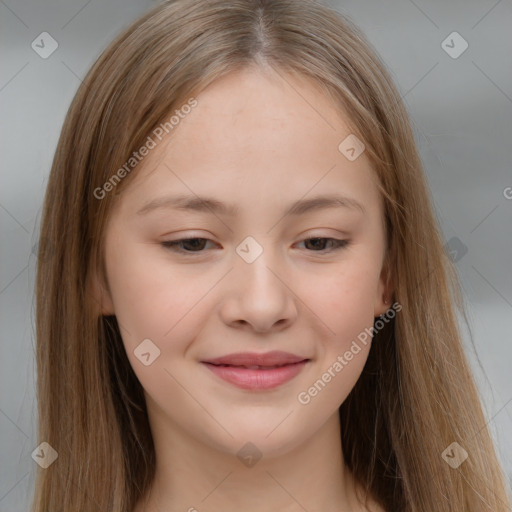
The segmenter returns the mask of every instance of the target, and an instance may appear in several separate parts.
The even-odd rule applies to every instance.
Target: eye
[[[313,248],[311,252],[329,252],[341,249],[347,246],[349,242],[348,240],[342,240],[330,238],[322,237],[317,237],[313,238],[308,238],[299,243],[304,243],[308,244]],[[325,249],[326,242],[331,242],[331,249]]]
[[[212,241],[204,238],[187,238],[171,241],[165,241],[161,243],[162,246],[173,251],[184,254],[191,254],[204,252],[205,244]],[[310,252],[317,252],[326,253],[344,248],[348,245],[349,241],[323,237],[307,238],[299,243],[307,243],[310,247]],[[324,248],[327,242],[331,244],[329,249]]]
[[[173,241],[165,241],[161,243],[164,247],[180,253],[196,253],[205,252],[201,250],[204,248],[205,242],[209,242],[210,240],[203,238],[190,238],[186,239],[182,239]],[[187,247],[185,250],[182,246]]]

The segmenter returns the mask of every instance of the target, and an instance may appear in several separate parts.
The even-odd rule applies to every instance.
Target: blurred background
[[[350,17],[365,33],[391,71],[409,111],[448,252],[455,261],[464,291],[474,346],[467,331],[465,345],[479,385],[489,424],[508,477],[512,482],[512,381],[511,377],[512,341],[508,319],[512,317],[512,164],[512,2],[500,0],[442,0],[332,1],[326,3]],[[29,506],[36,466],[31,454],[37,446],[36,425],[37,415],[35,390],[34,283],[41,206],[53,156],[65,114],[81,80],[100,53],[126,25],[159,2],[145,0],[0,0],[0,42],[3,57],[0,72],[1,146],[0,201],[0,512],[26,511]]]

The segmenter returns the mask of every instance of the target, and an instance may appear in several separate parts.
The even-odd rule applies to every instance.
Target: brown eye
[[[340,240],[331,238],[316,237],[303,240],[304,243],[309,245],[308,249],[314,252],[329,252],[335,250],[340,249],[344,247],[348,244],[348,240]],[[325,248],[327,242],[331,243],[329,250]]]
[[[165,241],[161,244],[166,248],[173,250],[177,252],[186,253],[194,253],[205,252],[201,249],[204,249],[205,243],[209,242],[210,240],[203,238],[190,238],[186,239],[182,239],[173,241]]]

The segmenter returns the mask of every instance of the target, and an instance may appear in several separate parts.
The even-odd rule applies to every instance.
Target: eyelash
[[[194,240],[211,241],[208,239],[197,237],[188,238],[171,241],[165,241],[160,244],[165,248],[180,254],[188,255],[199,254],[206,251],[189,251],[185,250],[178,246],[184,242],[188,242]],[[349,240],[342,240],[326,237],[310,237],[301,241],[304,242],[314,240],[325,240],[333,242],[334,247],[329,250],[312,251],[310,252],[327,254],[345,248],[349,245]]]

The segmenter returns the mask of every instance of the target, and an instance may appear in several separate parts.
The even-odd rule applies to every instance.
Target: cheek
[[[185,314],[188,303],[192,299],[183,278],[178,272],[170,272],[160,260],[156,258],[149,262],[147,255],[147,247],[134,245],[126,249],[120,244],[107,251],[107,272],[114,310],[120,326],[125,327],[122,331],[124,342],[130,345],[139,344],[143,338],[159,339],[172,328],[178,319]]]
[[[139,245],[124,248],[120,243],[111,252],[107,264],[107,270],[114,308],[126,350],[132,364],[136,369],[141,363],[135,359],[134,352],[144,339],[149,339],[159,349],[160,355],[154,366],[182,358],[211,314],[211,310],[215,305],[212,301],[212,289],[219,280],[219,273],[200,273],[194,265],[171,265],[164,252],[156,257],[154,252],[148,250],[147,246]],[[148,262],[149,251],[153,256]]]
[[[322,335],[317,335],[318,363],[316,373],[301,389],[296,398],[299,404],[305,406],[304,412],[314,417],[323,418],[327,414],[333,413],[344,401],[358,380],[366,362],[371,346],[375,295],[379,276],[375,269],[376,262],[359,259],[357,263],[348,264],[339,272],[323,277],[316,276],[309,284],[309,300],[307,304],[318,315],[317,327],[322,331]]]
[[[329,337],[334,344],[345,344],[348,336],[356,336],[363,329],[373,325],[375,300],[379,280],[378,263],[372,259],[354,259],[342,265],[321,275],[317,274],[304,282],[303,296],[308,298],[305,302],[318,316],[321,321],[329,328]]]
[[[124,346],[131,365],[139,381],[151,396],[161,396],[165,388],[165,395],[173,396],[176,391],[173,379],[166,371],[173,368],[172,362],[181,360],[200,323],[199,316],[205,314],[198,299],[206,294],[211,285],[207,280],[194,280],[157,258],[148,263],[147,248],[124,250],[120,244],[110,254],[110,259],[107,259],[107,273],[116,317],[119,325]]]

